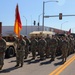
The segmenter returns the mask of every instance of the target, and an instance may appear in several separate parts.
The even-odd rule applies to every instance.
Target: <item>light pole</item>
[[[62,26],[63,24],[69,22],[67,21],[66,21],[62,23],[61,25],[61,29],[62,31]]]
[[[44,20],[45,8],[45,3],[52,2],[59,2],[57,1],[44,1],[43,4],[43,16],[42,27],[42,31],[44,31]]]
[[[25,16],[22,16],[25,18],[26,22],[26,36],[27,34],[27,20]]]
[[[38,31],[39,31],[40,19],[41,14],[42,15],[41,13],[38,17]]]
[[[38,22],[40,26],[40,16],[44,14],[40,14],[38,17]]]

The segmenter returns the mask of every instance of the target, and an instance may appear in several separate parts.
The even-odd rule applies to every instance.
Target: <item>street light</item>
[[[62,31],[62,26],[63,24],[69,22],[67,21],[66,21],[62,23],[61,25],[61,29]]]
[[[41,13],[38,17],[38,31],[39,31],[40,19],[41,14],[42,15]]]
[[[59,2],[57,1],[45,1],[47,2],[43,2],[43,16],[42,27],[42,31],[44,31],[44,13],[45,7],[45,3],[52,2]]]
[[[25,16],[22,16],[25,18],[26,22],[26,36],[27,34],[27,20]]]
[[[38,22],[40,26],[40,16],[44,14],[40,14],[38,17]]]

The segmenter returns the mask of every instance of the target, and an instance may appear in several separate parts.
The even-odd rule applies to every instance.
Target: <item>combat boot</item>
[[[53,57],[50,61],[54,61]]]
[[[20,65],[18,64],[14,67],[18,67]]]
[[[1,66],[0,69],[1,70],[2,70]]]
[[[2,70],[2,67],[4,66],[0,66],[0,70]]]
[[[20,67],[23,67],[23,65],[22,63]]]

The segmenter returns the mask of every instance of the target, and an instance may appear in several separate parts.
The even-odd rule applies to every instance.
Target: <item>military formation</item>
[[[37,60],[37,53],[40,58],[39,59],[39,60],[43,60],[47,58],[50,58],[50,61],[54,61],[56,57],[56,55],[60,54],[62,58],[62,61],[63,63],[66,62],[67,57],[71,54],[75,52],[74,50],[75,46],[75,40],[73,36],[71,35],[65,35],[67,34],[59,35],[52,35],[52,37],[49,37],[51,36],[47,34],[47,35],[46,37],[42,36],[38,37],[37,35],[33,36],[31,36],[28,40],[27,36],[24,36],[20,35],[20,37],[15,37],[15,41],[14,45],[15,43],[16,57],[16,63],[15,67],[19,67],[17,66],[23,67],[24,63],[24,60],[27,59],[30,52],[32,53],[32,57],[31,59],[35,60],[35,57]],[[6,43],[4,39],[2,37],[1,39],[1,34],[0,37],[0,70],[1,70],[4,64],[4,55],[6,47]]]

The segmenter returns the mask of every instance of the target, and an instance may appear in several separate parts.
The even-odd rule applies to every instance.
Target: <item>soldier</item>
[[[61,36],[56,36],[56,39],[58,43],[56,51],[56,55],[61,55]]]
[[[26,37],[28,36],[24,36],[24,40],[26,41],[25,52],[25,58],[23,59],[27,59],[29,51],[30,40]]]
[[[36,40],[34,36],[32,36],[31,41],[31,50],[33,58],[31,59],[35,59],[36,55],[36,50],[38,41]]]
[[[0,70],[1,70],[4,64],[4,57],[6,46],[6,41],[2,38],[2,34],[0,34]]]
[[[68,46],[68,57],[70,55],[71,51],[71,40],[69,34],[67,38]]]
[[[44,59],[44,55],[47,42],[46,41],[42,35],[38,42],[38,49],[39,47],[38,51],[39,49],[40,60],[43,60]]]
[[[24,51],[25,48],[24,48],[26,44],[25,40],[24,40],[22,35],[21,34],[19,38],[18,36],[18,40],[16,41],[17,45],[16,53],[16,57],[17,63],[15,67],[17,67],[19,66],[20,63],[22,68],[23,67],[24,59],[24,53],[25,49]]]
[[[55,35],[52,35],[52,38],[50,42],[50,47],[51,57],[51,61],[54,61],[55,59],[56,51],[58,43],[55,37]]]
[[[61,48],[62,54],[62,61],[63,63],[67,61],[66,60],[68,55],[68,41],[66,40],[66,36],[63,36],[62,39],[62,44],[61,42],[62,46]]]
[[[46,58],[48,58],[50,54],[50,39],[51,41],[49,34],[47,34],[47,37],[45,39],[47,43],[45,53],[46,51]]]
[[[71,36],[71,47],[70,45],[71,49],[71,53],[74,53],[74,39],[72,35]]]

